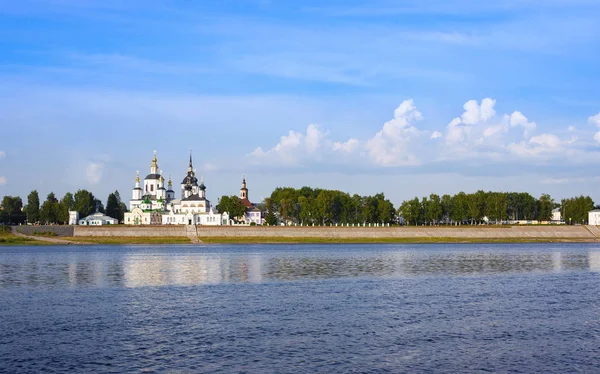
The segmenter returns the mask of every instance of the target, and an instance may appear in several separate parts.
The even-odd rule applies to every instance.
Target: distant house
[[[253,223],[257,225],[261,225],[264,224],[264,220],[262,210],[255,204],[251,203],[248,197],[248,190],[246,182],[245,177],[243,177],[242,184],[240,191],[240,198],[241,202],[246,208],[246,212],[243,219],[246,224],[250,224]]]
[[[79,225],[114,225],[118,224],[118,220],[111,217],[107,216],[100,212],[98,212],[93,214],[79,220]]]
[[[556,223],[562,222],[561,212],[561,208],[556,208],[552,210],[551,221],[555,222]]]
[[[593,210],[588,212],[588,224],[591,225],[600,225],[600,209],[595,209]]]
[[[69,211],[69,225],[77,225],[79,220],[79,213],[76,211]]]

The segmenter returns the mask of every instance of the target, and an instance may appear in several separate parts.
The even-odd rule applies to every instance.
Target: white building
[[[588,212],[588,224],[591,225],[600,225],[600,209],[595,209],[593,210]]]
[[[210,202],[206,197],[206,187],[202,179],[199,184],[193,167],[191,153],[187,172],[181,183],[181,199],[175,199],[171,178],[169,178],[167,190],[164,186],[164,179],[158,169],[156,151],[150,169],[150,173],[144,178],[144,187],[141,186],[138,172],[130,203],[130,212],[125,213],[124,223],[132,225],[162,224],[211,225],[229,225],[229,217],[227,213],[219,213],[212,207]]]
[[[69,211],[69,225],[77,225],[79,220],[79,212],[75,211]]]
[[[556,208],[552,210],[551,221],[557,223],[561,222],[562,221],[561,212],[561,208]]]
[[[118,224],[118,220],[111,217],[107,216],[99,212],[97,212],[84,218],[79,220],[79,225],[114,225]]]
[[[261,225],[264,224],[264,220],[262,212],[257,205],[250,202],[248,194],[248,190],[246,182],[245,177],[243,177],[242,185],[240,189],[240,195],[239,197],[242,203],[246,208],[245,214],[243,218],[244,223],[249,224],[253,223],[257,225]]]

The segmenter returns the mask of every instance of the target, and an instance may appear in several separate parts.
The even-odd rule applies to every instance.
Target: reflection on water
[[[25,250],[0,254],[0,287],[28,286],[33,287],[131,287],[177,285],[193,285],[231,283],[254,283],[314,279],[366,277],[391,277],[453,275],[457,276],[511,273],[579,271],[600,271],[600,249],[594,248],[585,250],[563,245],[562,251],[524,245],[521,251],[500,246],[487,246],[481,251],[473,250],[473,246],[451,246],[444,250],[429,250],[429,246],[381,246],[373,245],[348,248],[341,246],[291,246],[261,251],[265,247],[255,246],[245,250],[240,246],[220,247],[218,252],[210,252],[211,247],[198,247],[192,250],[188,247],[164,247],[144,250],[134,247],[99,247],[93,251],[77,251],[70,247],[63,252],[59,250],[38,251],[32,254]]]

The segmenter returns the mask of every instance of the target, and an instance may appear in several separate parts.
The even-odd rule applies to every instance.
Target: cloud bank
[[[266,160],[271,164],[276,163],[307,167],[333,162],[381,169],[411,166],[425,166],[459,163],[464,166],[474,163],[514,163],[533,166],[542,164],[572,162],[584,163],[599,160],[600,150],[600,130],[595,133],[578,129],[572,125],[565,131],[541,132],[537,123],[518,110],[503,114],[496,113],[496,99],[485,98],[480,101],[470,100],[464,103],[462,113],[453,118],[443,127],[438,125],[436,130],[421,128],[420,124],[425,118],[412,99],[405,100],[394,110],[393,117],[371,136],[366,138],[352,137],[347,140],[331,139],[329,132],[314,124],[308,126],[305,133],[290,130],[288,134],[281,137],[279,142],[266,151],[260,145],[248,157],[256,163]],[[588,122],[600,129],[600,112],[594,116],[589,117]]]

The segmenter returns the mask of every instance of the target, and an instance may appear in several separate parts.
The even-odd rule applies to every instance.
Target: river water
[[[427,245],[307,245],[111,246],[0,247],[0,372],[189,372],[305,373],[400,372],[598,372],[600,365],[600,246],[593,244],[471,244]]]

